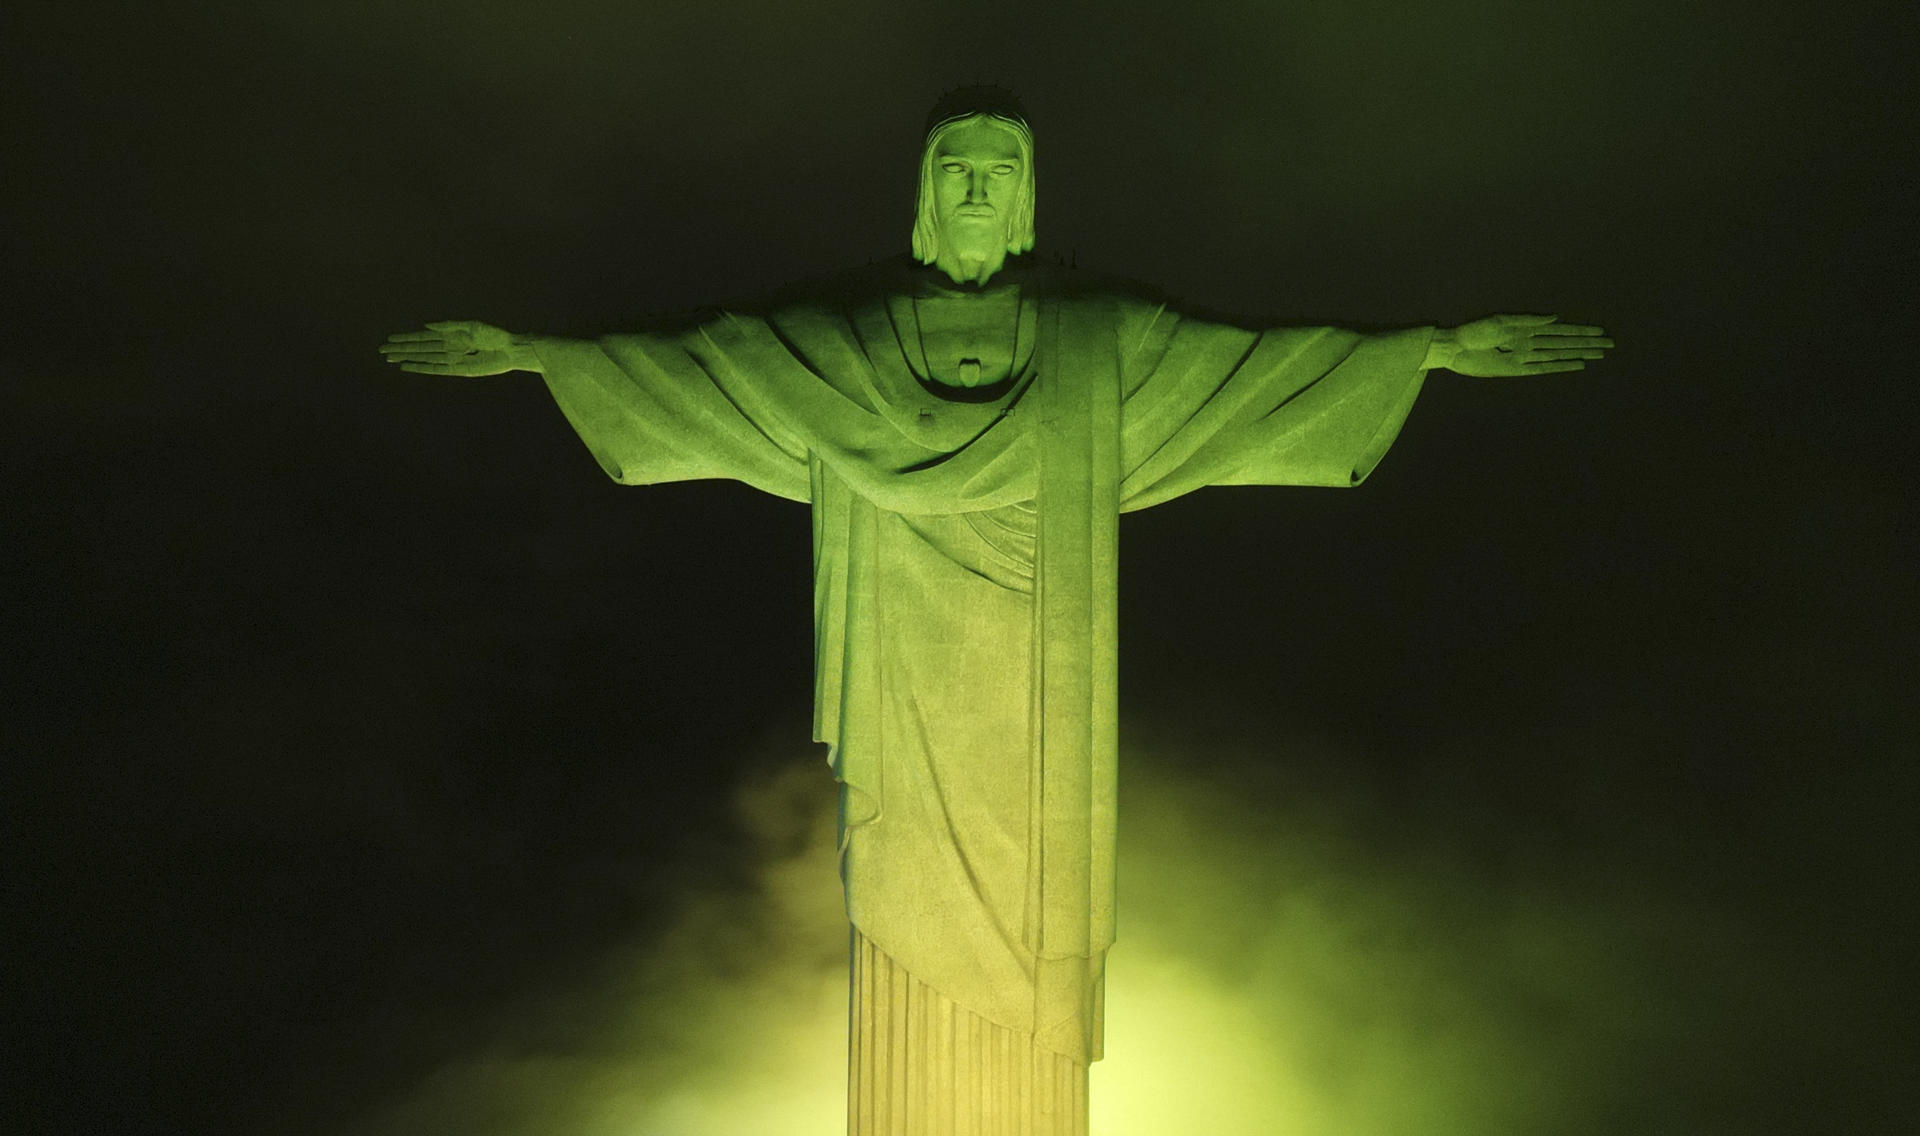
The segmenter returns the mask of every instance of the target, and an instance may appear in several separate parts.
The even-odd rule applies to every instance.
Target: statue
[[[602,469],[625,485],[727,477],[811,506],[816,660],[815,727],[841,788],[841,868],[852,931],[849,1133],[1001,1131],[1086,1136],[1088,1064],[1101,1056],[1104,957],[1114,938],[1117,516],[1214,484],[1358,485],[1388,449],[1430,369],[1480,376],[1529,376],[1580,369],[1613,345],[1598,329],[1531,315],[1496,315],[1458,327],[1363,334],[1332,328],[1248,329],[1185,315],[1146,289],[1030,258],[1036,181],[1029,119],[1008,91],[974,86],[946,94],[928,116],[911,255],[790,290],[756,311],[715,311],[670,328],[583,341],[514,333],[470,320],[433,323],[382,346],[386,359],[413,373],[466,376],[538,372]]]

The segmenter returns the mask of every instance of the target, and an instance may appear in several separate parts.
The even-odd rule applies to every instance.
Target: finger
[[[1536,332],[1530,338],[1534,349],[1611,348],[1616,345],[1611,338],[1600,336],[1572,335],[1558,335],[1545,332]]]
[[[1604,352],[1596,349],[1535,349],[1527,353],[1526,363],[1577,359],[1599,360],[1604,358]]]
[[[473,321],[455,320],[439,321],[427,322],[424,326],[438,332],[470,330],[474,325]]]
[[[1557,372],[1578,371],[1585,369],[1585,363],[1576,361],[1568,362],[1531,363],[1524,364],[1524,374],[1533,375]]]
[[[407,353],[443,353],[447,350],[444,340],[433,340],[395,343],[391,342],[380,345],[379,350],[382,354]]]
[[[400,369],[405,372],[438,375],[449,375],[455,373],[450,365],[445,363],[436,363],[408,362],[400,364]]]
[[[425,331],[423,332],[410,332],[396,333],[388,336],[387,341],[391,343],[398,343],[431,341],[443,338],[442,333],[433,331]]]
[[[1496,317],[1501,323],[1513,326],[1540,326],[1553,323],[1558,317],[1554,315],[1526,314],[1504,314]]]
[[[1538,335],[1596,337],[1605,336],[1604,329],[1598,326],[1565,324],[1557,324],[1532,333]]]
[[[422,363],[441,364],[454,361],[442,353],[410,353],[385,356],[388,363]]]

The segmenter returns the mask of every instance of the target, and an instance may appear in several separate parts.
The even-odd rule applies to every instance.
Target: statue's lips
[[[990,218],[995,215],[993,209],[976,207],[972,208],[962,208],[955,211],[956,217],[969,218]]]

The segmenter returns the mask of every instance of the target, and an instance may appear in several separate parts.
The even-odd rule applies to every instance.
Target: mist
[[[1335,774],[1343,758],[1312,739],[1244,737],[1236,746],[1166,758],[1183,733],[1176,722],[1136,723],[1124,757],[1120,938],[1109,958],[1107,1058],[1093,1067],[1094,1131],[1098,1136],[1416,1134],[1736,1133],[1870,1115],[1893,1073],[1822,1057],[1817,1038],[1836,1011],[1799,989],[1793,960],[1756,947],[1756,929],[1694,897],[1554,862],[1552,836],[1507,825],[1495,833],[1443,802],[1391,804]],[[730,1136],[751,1132],[825,1136],[844,1130],[847,935],[835,869],[832,786],[821,762],[771,749],[750,761],[731,808],[749,869],[731,886],[680,885],[664,930],[606,950],[588,967],[517,992],[439,1066],[339,1129],[343,1136],[537,1136]],[[1818,1077],[1849,1095],[1833,1114],[1805,1113],[1804,1081]],[[1794,1067],[1794,1083],[1753,1084],[1753,1068]],[[1200,731],[1218,746],[1219,721]]]

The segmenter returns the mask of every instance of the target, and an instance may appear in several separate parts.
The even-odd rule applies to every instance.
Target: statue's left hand
[[[1431,364],[1475,377],[1519,377],[1584,369],[1587,360],[1600,360],[1614,344],[1601,327],[1558,323],[1555,315],[1493,315],[1436,335],[1429,357]]]

